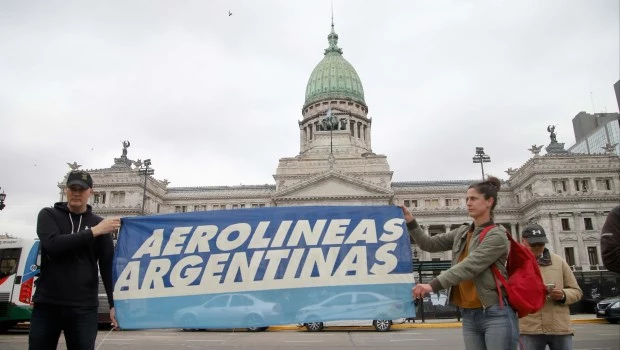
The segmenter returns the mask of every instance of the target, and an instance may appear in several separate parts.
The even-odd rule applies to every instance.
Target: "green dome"
[[[357,73],[351,64],[343,58],[341,49],[337,46],[338,36],[335,32],[332,23],[332,29],[330,34],[328,35],[329,47],[325,50],[324,57],[314,69],[308,81],[306,90],[304,108],[311,104],[322,100],[335,99],[341,99],[350,100],[366,106],[365,102],[363,89],[361,81]]]

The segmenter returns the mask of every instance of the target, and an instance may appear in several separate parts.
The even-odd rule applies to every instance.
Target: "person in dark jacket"
[[[88,201],[92,193],[93,182],[90,174],[84,171],[72,171],[68,176],[65,191],[68,202],[58,202],[51,208],[44,208],[39,212],[37,224],[37,234],[41,243],[41,262],[40,275],[36,283],[36,290],[33,298],[34,306],[30,324],[29,341],[29,350],[56,349],[62,330],[68,349],[94,350],[98,323],[98,272],[99,270],[107,294],[112,324],[116,327],[114,312],[112,272],[114,248],[112,235],[120,226],[120,218],[103,218],[93,214]]]
[[[603,264],[609,270],[620,274],[620,205],[612,209],[607,218],[603,226],[601,234],[601,244]]]

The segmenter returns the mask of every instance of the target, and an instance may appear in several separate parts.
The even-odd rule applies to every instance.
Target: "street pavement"
[[[400,350],[416,348],[422,348],[426,350],[455,349],[464,349],[459,321],[453,320],[427,320],[423,323],[395,324],[392,331],[382,333],[374,331],[372,327],[330,327],[321,332],[313,333],[295,325],[271,327],[265,332],[254,333],[241,330],[207,331],[186,332],[176,329],[165,329],[130,331],[100,331],[97,340],[97,350],[118,350],[125,349],[148,350],[181,349],[214,349],[231,350],[240,348],[261,350],[280,349],[306,350],[313,349],[330,350],[343,349],[365,349]],[[620,350],[620,326],[610,324],[592,315],[575,315],[573,319],[576,332],[573,342],[573,350]],[[5,350],[27,349],[28,329],[17,329],[0,335],[0,349]],[[65,341],[61,338],[58,349],[66,350]]]

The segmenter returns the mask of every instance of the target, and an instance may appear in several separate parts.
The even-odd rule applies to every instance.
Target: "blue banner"
[[[342,320],[389,320],[414,316],[411,295],[413,280],[410,244],[401,209],[395,206],[318,206],[314,207],[277,207],[197,212],[123,218],[116,249],[114,272],[114,293],[116,316],[120,327],[127,329],[160,328],[207,328],[266,327],[271,325]]]

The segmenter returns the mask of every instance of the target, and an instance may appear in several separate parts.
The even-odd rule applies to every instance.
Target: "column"
[[[518,222],[510,222],[509,225],[510,231],[512,235],[515,240],[520,241],[520,232],[518,226]]]
[[[513,237],[514,238],[516,239],[515,232],[513,230],[511,221],[503,224],[504,226]]]
[[[515,233],[514,236],[516,240],[520,242],[521,238],[521,232],[522,228],[521,224],[517,221],[514,225],[515,229]]]
[[[559,255],[563,256],[563,252],[560,251],[562,248],[560,240],[559,219],[557,213],[550,213],[548,217],[549,223],[549,229],[547,233],[546,231],[551,247],[551,251]]]
[[[416,257],[414,253],[414,252],[416,249],[417,245],[415,243],[411,243],[410,246],[412,260],[415,259],[416,259]],[[419,261],[419,256],[417,258]]]
[[[430,257],[430,253],[422,250],[420,248],[419,254],[420,252],[420,260],[423,261],[427,261],[431,260]],[[429,229],[430,225],[428,224],[421,225],[421,226],[425,234],[430,236]]]
[[[442,260],[451,260],[452,258],[452,250],[447,250],[449,251],[444,252],[444,259]],[[449,224],[445,224],[444,227],[444,232],[446,233],[451,231],[451,225]]]
[[[593,224],[595,228],[595,229],[599,234],[602,232],[602,228],[606,219],[606,215],[602,211],[599,211],[595,212],[595,221]]]
[[[300,142],[302,149],[305,147],[307,140],[307,136],[306,129],[307,128],[303,127],[301,128],[300,129]]]
[[[578,251],[578,255],[577,259],[580,266],[589,266],[590,264],[587,255],[587,250],[582,235],[584,230],[582,214],[578,212],[573,214],[574,220],[574,231],[576,235],[577,239]]]
[[[425,234],[428,235],[430,235],[429,230],[430,225],[426,225],[426,224],[422,226]]]
[[[368,132],[366,144],[371,150],[372,148],[371,138],[372,134],[371,131],[371,127],[372,121],[368,121],[367,134]]]
[[[602,228],[606,219],[606,217],[602,211],[597,211],[596,210],[595,215],[593,222],[594,229],[597,231],[597,235],[599,238],[596,243],[597,253],[597,260],[599,265],[602,265],[602,254],[600,240],[600,235],[602,232]]]

